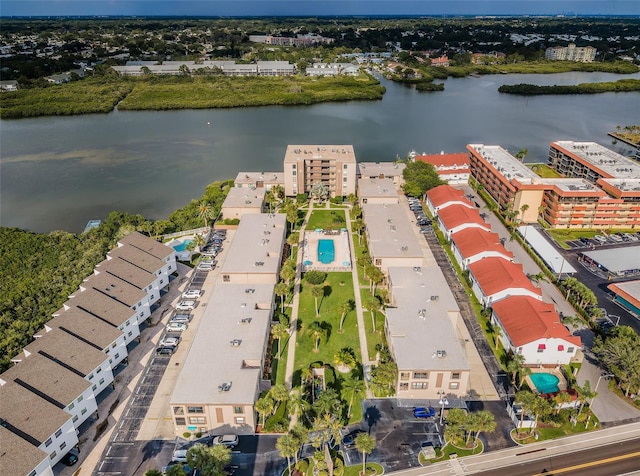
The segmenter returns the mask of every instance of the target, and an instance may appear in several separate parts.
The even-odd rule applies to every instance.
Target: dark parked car
[[[416,222],[417,226],[420,226],[431,225],[432,221],[426,218],[424,218],[419,220],[418,219],[417,224]]]
[[[166,355],[172,355],[174,352],[176,348],[175,346],[161,346],[156,349],[157,354]]]
[[[413,414],[415,418],[434,418],[436,414],[435,409],[432,407],[415,407],[413,411]]]
[[[364,432],[361,430],[355,430],[345,435],[342,439],[342,445],[346,448],[351,448],[355,446],[355,440],[357,436]]]
[[[75,450],[70,450],[61,460],[62,463],[67,466],[71,466],[77,463],[78,459],[78,452]]]

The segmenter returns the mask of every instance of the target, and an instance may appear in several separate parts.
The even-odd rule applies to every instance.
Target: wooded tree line
[[[587,83],[583,83],[576,85],[564,85],[542,86],[531,84],[522,83],[514,85],[503,85],[498,88],[498,92],[505,93],[523,95],[548,95],[571,94],[595,94],[609,92],[623,92],[640,91],[640,80],[632,79],[626,79],[613,82]]]
[[[86,277],[91,274],[96,264],[104,260],[107,252],[115,246],[118,239],[132,231],[138,231],[153,237],[185,229],[202,227],[206,219],[210,222],[218,216],[223,202],[234,181],[225,181],[208,184],[202,197],[173,212],[166,220],[149,221],[142,216],[113,211],[99,227],[78,235],[62,231],[54,231],[47,234],[35,233],[20,229],[0,227],[0,284],[0,373],[10,367],[10,359],[19,353],[22,349],[62,305]]]

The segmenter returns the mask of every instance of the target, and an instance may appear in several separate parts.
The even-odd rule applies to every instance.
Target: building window
[[[77,414],[76,416],[75,414],[72,419],[72,422],[75,423],[77,422],[78,418]]]
[[[100,368],[98,368],[96,372],[96,374],[98,374],[103,370]]]
[[[57,438],[61,436],[62,435],[62,431],[63,430],[59,429],[55,432],[55,437]]]
[[[190,417],[189,419],[189,423],[192,424],[206,424],[206,420],[205,417]]]
[[[186,425],[186,421],[185,418],[181,417],[175,419],[175,422],[177,426],[184,426]]]
[[[174,405],[173,410],[174,415],[184,415],[184,408],[181,406],[175,406]]]
[[[461,376],[460,372],[452,372],[451,375],[451,379],[460,379]]]
[[[235,419],[235,423],[238,424],[244,424],[245,422],[245,418],[243,417],[236,417]]]
[[[225,282],[229,282],[230,280],[230,276],[228,275],[223,275],[223,281]]]
[[[132,337],[132,331],[129,331],[128,334],[129,337]]]
[[[48,438],[45,443],[45,447],[47,447],[51,445],[52,441],[52,439],[50,438]]]
[[[409,380],[410,378],[410,373],[408,372],[401,372],[400,375],[400,380]]]
[[[190,413],[204,413],[203,408],[202,406],[193,406],[191,407],[187,407],[187,412]]]
[[[77,400],[78,403],[82,401],[83,400],[83,396],[82,395],[78,397]]]
[[[539,344],[537,350],[538,353],[542,353],[546,349],[546,345],[544,344]]]
[[[105,381],[104,378],[101,378],[99,382],[99,385],[103,385]]]
[[[407,383],[400,383],[399,388],[401,390],[408,390],[408,388],[409,384]]]
[[[427,389],[428,387],[428,382],[414,382],[411,384],[411,388],[414,389]]]
[[[72,402],[68,407],[67,409],[70,411],[71,410],[74,408],[75,404]]]
[[[86,414],[87,410],[88,409],[84,408],[81,410],[81,414],[83,415]]]
[[[57,454],[56,450],[55,452],[54,450],[50,455],[50,459],[53,460],[56,458]]]
[[[234,413],[239,414],[245,413],[244,412],[244,408],[241,406],[235,406],[234,409]]]
[[[119,353],[116,353],[115,356],[116,359],[120,358],[119,357]]]
[[[95,385],[92,385],[92,389],[94,392],[97,388],[97,385],[93,384]]]
[[[428,379],[429,377],[429,373],[427,372],[414,372],[413,374],[413,378],[416,379]]]
[[[36,470],[34,470],[27,476],[36,476],[37,472],[36,474]]]
[[[375,261],[375,265],[377,266],[381,266],[382,264],[382,259],[378,258],[376,258]]]
[[[347,164],[343,164],[343,169],[346,170],[348,169],[348,165]]]
[[[64,447],[65,449],[67,445],[66,442],[62,442],[62,444],[60,446],[60,450],[64,450]]]
[[[89,380],[92,380],[94,376],[93,372],[92,375],[91,373],[88,377]]]
[[[455,390],[459,389],[459,382],[451,382],[449,385],[449,389],[453,389]]]
[[[567,348],[567,353],[569,353],[573,354],[575,351],[575,347],[572,346]]]
[[[116,346],[116,342],[113,342],[111,345],[112,348],[115,348]]]

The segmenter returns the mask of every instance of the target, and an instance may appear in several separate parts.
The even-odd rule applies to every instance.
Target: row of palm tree
[[[477,441],[481,432],[491,432],[495,430],[497,425],[493,414],[486,410],[468,413],[462,409],[455,408],[450,410],[447,415],[447,421],[445,431],[445,440],[449,442],[454,442],[464,439],[464,443],[468,446],[472,438]]]

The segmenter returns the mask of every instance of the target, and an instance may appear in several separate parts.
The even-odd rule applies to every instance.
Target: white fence
[[[165,241],[180,237],[189,235],[193,235],[203,233],[208,233],[211,227],[202,227],[196,229],[186,230],[169,234],[163,235],[162,237],[162,241]]]

